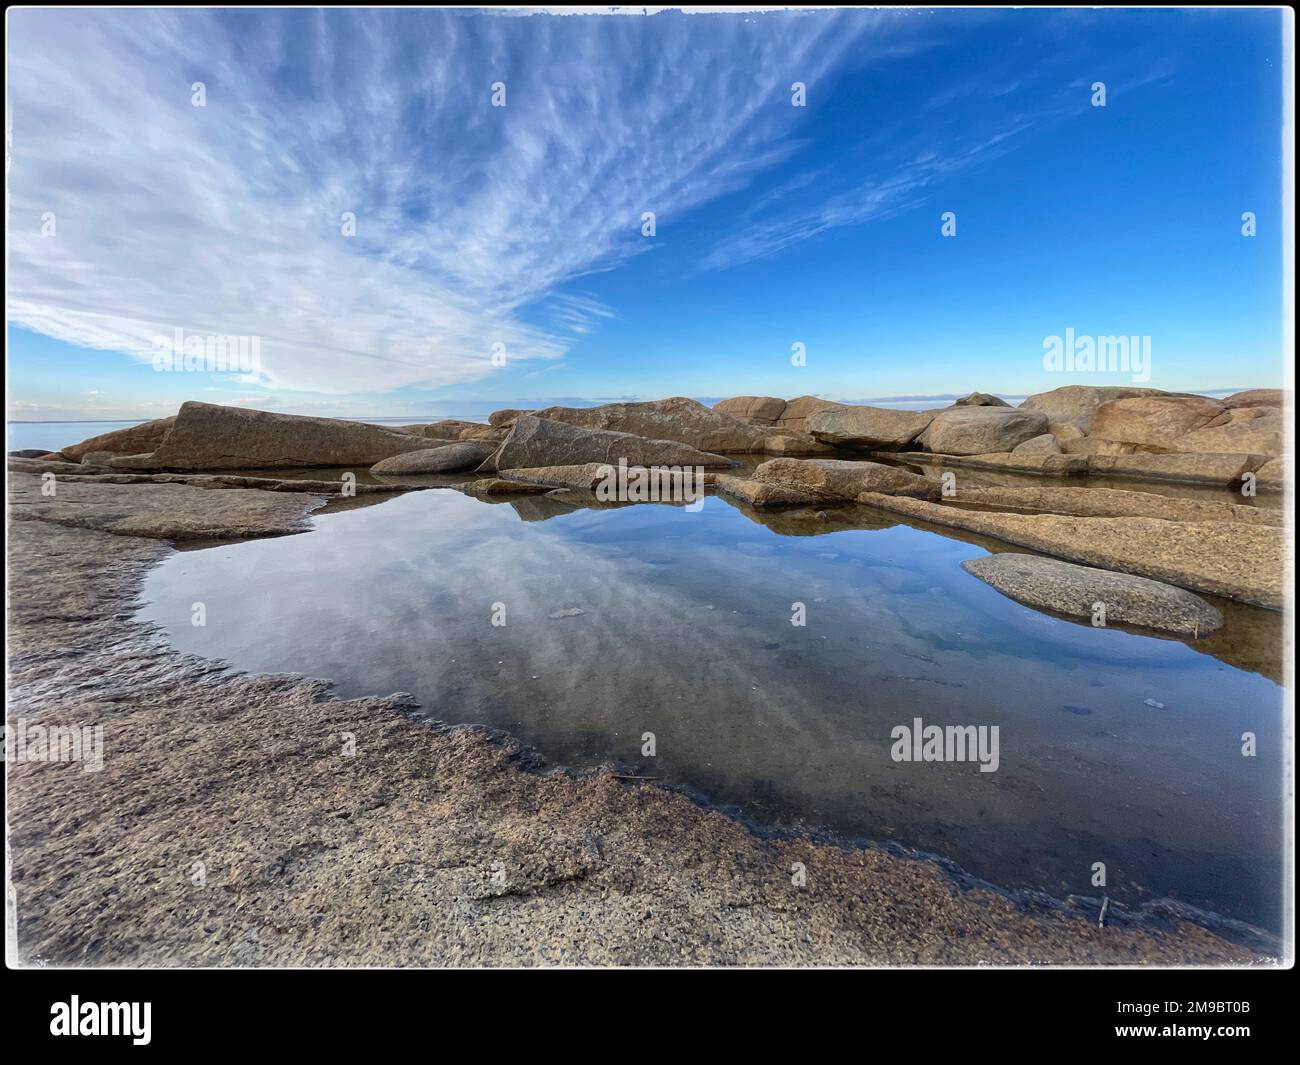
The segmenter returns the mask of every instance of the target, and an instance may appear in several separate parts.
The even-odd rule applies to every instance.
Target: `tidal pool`
[[[147,577],[142,617],[163,627],[173,645],[254,672],[293,672],[332,679],[340,697],[412,692],[429,718],[505,729],[555,764],[582,767],[614,761],[731,809],[757,826],[892,842],[941,855],[994,884],[1116,899],[1132,905],[1165,896],[1275,932],[1281,928],[1283,717],[1279,615],[1221,603],[1229,622],[1219,636],[1193,644],[1065,620],[1017,604],[963,571],[959,563],[996,545],[968,538],[948,538],[862,507],[817,521],[810,512],[763,517],[710,496],[700,511],[657,505],[576,510],[544,497],[490,503],[441,488],[318,515],[311,533],[177,552]],[[895,762],[891,731],[920,717],[924,724],[998,726],[997,771],[982,773],[977,762]],[[206,626],[191,625],[195,602],[205,604]],[[1256,735],[1257,756],[1242,756],[1246,732]],[[1106,864],[1106,887],[1091,882],[1098,862]],[[641,754],[651,732],[656,754]]]

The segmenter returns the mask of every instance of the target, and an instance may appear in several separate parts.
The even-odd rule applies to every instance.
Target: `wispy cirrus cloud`
[[[510,359],[554,360],[614,310],[564,287],[647,250],[639,235],[641,212],[655,210],[661,223],[739,188],[796,150],[788,85],[827,76],[849,49],[892,48],[898,19],[885,13],[799,15],[503,19],[452,11],[28,11],[12,15],[10,27],[10,320],[60,340],[149,358],[151,338],[174,330],[261,336],[263,383],[276,388],[336,394],[473,381],[491,372],[493,345],[504,344]],[[507,107],[491,107],[491,85],[506,84]],[[356,236],[341,235],[343,212],[356,214]],[[206,107],[191,105],[195,81],[206,86]],[[56,236],[41,235],[47,211],[55,218]]]

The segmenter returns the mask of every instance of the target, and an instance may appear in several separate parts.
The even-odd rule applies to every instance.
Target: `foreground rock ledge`
[[[1223,964],[1262,961],[1272,941],[1239,947],[1200,927],[1175,907],[1153,906],[1140,919],[1115,906],[1104,929],[1088,905],[1006,895],[957,878],[943,866],[871,849],[843,849],[802,839],[768,840],[665,789],[598,774],[529,773],[527,753],[481,728],[430,728],[403,715],[404,698],[336,700],[323,683],[292,676],[250,677],[168,649],[130,613],[143,573],[171,549],[155,541],[33,520],[10,529],[12,713],[32,723],[104,725],[104,769],[87,774],[74,764],[16,763],[8,766],[12,894],[21,964],[175,966],[614,964]],[[793,888],[789,870],[799,861],[808,871],[807,888]],[[341,756],[343,732],[355,736],[356,756]],[[206,863],[206,885],[191,882],[195,861]],[[304,518],[310,497],[294,496]]]

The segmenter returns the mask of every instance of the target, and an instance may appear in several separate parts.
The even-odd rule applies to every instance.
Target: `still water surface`
[[[953,858],[971,873],[1001,885],[1094,896],[1092,864],[1106,862],[1109,896],[1131,904],[1166,896],[1274,931],[1280,924],[1281,718],[1276,615],[1225,604],[1230,624],[1220,637],[1196,645],[1058,619],[1014,603],[959,567],[986,547],[919,529],[865,508],[818,523],[806,513],[763,518],[711,496],[696,514],[668,506],[574,509],[544,498],[492,503],[436,489],[318,516],[312,533],[177,553],[149,574],[144,617],[163,626],[175,646],[257,672],[296,672],[333,679],[342,697],[412,692],[430,718],[506,729],[554,763],[580,767],[615,761],[690,789],[758,824],[893,841]],[[925,724],[999,725],[999,769],[982,774],[977,764],[901,764],[890,757],[892,728],[921,717]],[[1259,757],[1242,757],[1241,737],[1257,735]],[[206,628],[189,623],[195,601],[206,603]],[[641,756],[644,733],[655,735],[656,757]],[[791,625],[796,602],[806,605],[806,625]]]

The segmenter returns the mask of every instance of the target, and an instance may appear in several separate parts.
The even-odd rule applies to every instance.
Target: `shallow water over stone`
[[[937,535],[861,507],[817,522],[808,512],[763,517],[710,496],[698,513],[667,506],[575,509],[542,497],[501,504],[434,489],[319,516],[313,533],[177,553],[149,574],[142,616],[163,626],[175,646],[256,672],[297,672],[333,679],[341,696],[411,692],[429,717],[506,729],[555,763],[582,767],[614,760],[727,805],[761,825],[820,830],[895,842],[938,853],[993,883],[1140,902],[1167,896],[1275,931],[1280,927],[1282,764],[1279,616],[1227,604],[1225,630],[1194,645],[1060,619],[1020,606],[960,569],[960,561],[985,553],[984,542]],[[893,761],[891,730],[919,718],[926,724],[999,726],[997,772],[968,763]],[[1257,735],[1258,757],[1242,757],[1244,732]],[[206,626],[190,624],[195,602],[205,604]],[[1107,887],[1092,885],[1097,862],[1106,865]],[[645,733],[654,733],[656,756],[642,756]],[[806,609],[806,625],[790,624],[798,602]]]

